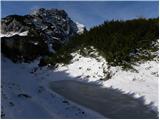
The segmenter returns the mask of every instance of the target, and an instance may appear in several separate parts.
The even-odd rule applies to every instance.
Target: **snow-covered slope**
[[[55,93],[48,89],[48,81],[53,80],[60,79],[60,76],[65,76],[63,72],[54,72],[45,68],[41,70],[37,68],[37,60],[33,63],[29,64],[16,64],[4,57],[2,57],[2,110],[1,117],[4,118],[104,118],[101,115],[93,111],[78,105],[72,102],[67,100],[63,97]],[[53,75],[52,79],[47,76]]]
[[[137,63],[137,65],[133,66],[137,71],[125,71],[120,67],[113,67],[109,66],[103,57],[99,56],[95,49],[93,47],[93,52],[96,58],[90,57],[85,57],[80,55],[78,51],[72,54],[74,57],[69,65],[58,65],[57,69],[52,69],[52,67],[48,66],[41,68],[38,67],[38,60],[34,61],[35,62],[29,64],[25,63],[19,64],[12,63],[11,61],[6,58],[2,56],[2,117],[5,118],[101,118],[104,117],[88,109],[71,102],[67,100],[63,97],[51,91],[48,87],[48,83],[52,81],[69,80],[77,80],[85,82],[95,82],[99,83],[103,85],[102,87],[110,87],[114,88],[119,89],[125,93],[123,94],[128,94],[134,93],[135,98],[144,97],[145,104],[149,104],[153,103],[151,109],[157,110],[158,104],[158,60],[157,58],[151,61],[141,62],[143,63]]]
[[[158,106],[158,76],[159,78],[158,71],[158,58],[153,59],[155,60],[138,63],[132,67],[137,71],[130,70],[126,71],[124,70],[120,67],[115,67],[109,66],[103,57],[99,56],[95,49],[94,49],[93,53],[98,56],[96,58],[90,57],[84,57],[77,52],[72,54],[74,57],[70,65],[59,66],[56,70],[59,71],[66,71],[70,76],[79,78],[85,82],[86,81],[92,82],[93,81],[101,83],[104,87],[110,87],[117,88],[123,91],[127,94],[128,93],[134,93],[136,98],[137,97],[144,97],[146,105],[147,104],[149,104],[153,102],[153,106],[159,107]]]

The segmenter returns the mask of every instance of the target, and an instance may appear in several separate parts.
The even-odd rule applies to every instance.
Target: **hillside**
[[[133,65],[137,62],[151,60],[158,55],[156,54],[151,54],[153,53],[157,51],[158,51],[158,47],[157,40],[159,38],[158,31],[159,27],[158,26],[158,19],[143,19],[142,18],[138,19],[125,21],[107,21],[103,23],[103,24],[90,29],[91,30],[87,31],[83,34],[73,37],[68,44],[58,51],[56,55],[57,56],[59,57],[56,62],[63,62],[63,57],[60,56],[65,56],[64,61],[64,62],[68,62],[71,58],[70,53],[75,51],[80,50],[80,54],[84,56],[88,56],[91,51],[92,53],[92,49],[90,49],[90,45],[97,49],[99,53],[99,55],[103,56],[106,60],[111,66],[121,66],[125,69],[132,68],[132,64]],[[53,59],[54,61],[55,57],[55,55]]]

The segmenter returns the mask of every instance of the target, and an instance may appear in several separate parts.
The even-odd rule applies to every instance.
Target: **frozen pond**
[[[151,105],[145,105],[144,102],[143,97],[137,99],[133,97],[133,95],[124,94],[120,91],[116,89],[110,88],[103,88],[99,86],[94,84],[86,83],[81,82],[72,80],[64,80],[60,81],[55,81],[50,83],[49,86],[52,90],[70,100],[81,105],[91,109],[101,114],[107,118],[116,118],[114,119],[121,118],[134,118],[132,119],[141,118],[157,118],[157,113],[149,108],[151,108]]]

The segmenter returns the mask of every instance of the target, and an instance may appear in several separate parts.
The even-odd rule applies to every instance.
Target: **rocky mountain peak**
[[[1,33],[2,41],[2,48],[4,47],[5,50],[2,49],[2,53],[4,50],[6,54],[6,49],[9,49],[10,54],[12,54],[13,48],[14,47],[19,55],[17,56],[23,56],[24,59],[24,54],[28,54],[28,52],[29,51],[24,49],[26,49],[30,46],[33,50],[36,49],[36,54],[34,55],[34,59],[37,55],[37,53],[41,54],[41,51],[55,52],[58,49],[66,42],[68,41],[70,37],[74,36],[74,35],[82,33],[84,29],[86,28],[81,26],[73,21],[71,19],[68,15],[64,10],[53,9],[38,8],[40,9],[36,9],[32,10],[29,14],[23,16],[17,15],[10,15],[4,18],[2,18],[1,23],[1,29],[2,35]],[[22,35],[18,35],[22,33],[22,32],[26,32],[28,33],[26,36]],[[31,56],[29,55],[33,53],[29,53],[30,54],[26,56]],[[43,50],[39,49],[43,48]]]
[[[49,15],[54,16],[52,15],[56,16],[60,16],[64,18],[66,18],[68,16],[66,12],[63,10],[53,9],[55,8],[48,9],[41,8],[37,9],[33,9],[30,13],[30,15],[35,16],[40,16],[38,15],[43,16],[47,16]]]

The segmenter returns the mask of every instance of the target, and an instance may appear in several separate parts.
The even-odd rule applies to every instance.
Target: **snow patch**
[[[19,33],[21,32],[9,32],[5,34],[2,34],[1,32],[0,37],[11,37],[16,35],[23,36],[27,36],[28,35],[28,31],[24,31],[24,32]]]
[[[77,27],[78,29],[77,33],[80,34],[82,34],[84,32],[85,26],[84,25],[79,23],[80,22],[76,22]]]

